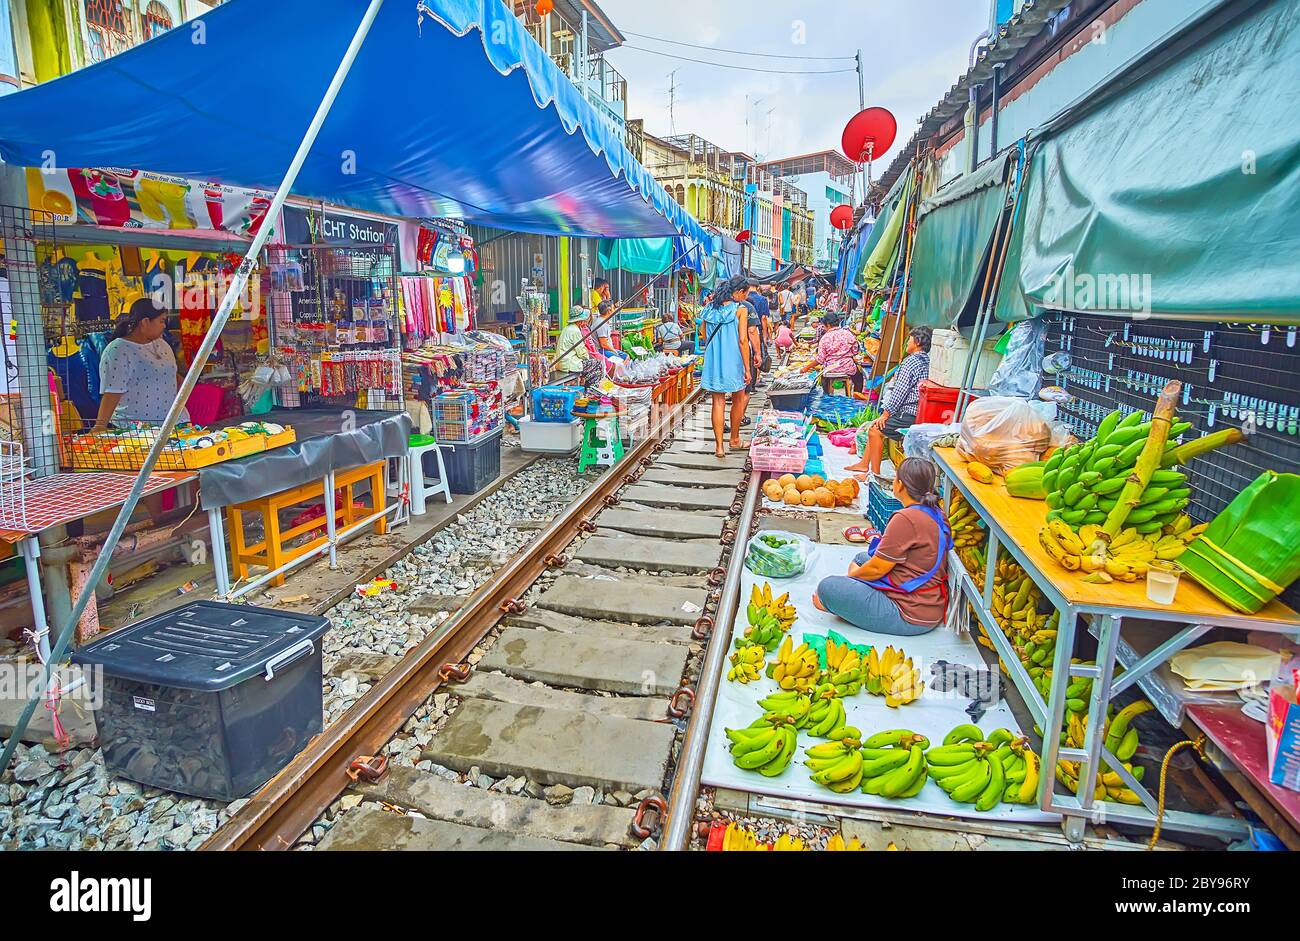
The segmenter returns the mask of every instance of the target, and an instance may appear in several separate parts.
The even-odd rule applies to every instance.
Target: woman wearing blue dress
[[[729,447],[733,450],[741,450],[740,429],[748,398],[746,390],[755,374],[754,354],[759,352],[753,336],[759,331],[751,309],[745,301],[748,287],[743,278],[734,278],[716,291],[711,302],[700,315],[701,342],[704,356],[701,382],[702,388],[712,394],[712,422],[718,459],[725,456],[724,435],[727,394],[732,396]]]

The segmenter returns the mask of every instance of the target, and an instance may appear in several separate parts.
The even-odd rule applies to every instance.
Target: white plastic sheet
[[[858,547],[815,545],[809,555],[806,572],[797,578],[781,580],[756,579],[747,569],[742,578],[741,611],[733,630],[743,632],[746,625],[743,610],[752,586],[770,580],[775,593],[789,591],[799,616],[791,630],[797,645],[804,633],[824,635],[831,628],[854,644],[901,647],[921,670],[928,686],[919,700],[895,709],[887,707],[883,698],[863,692],[845,701],[848,720],[866,735],[885,730],[904,728],[926,735],[934,746],[954,727],[971,721],[965,710],[971,700],[957,695],[939,693],[929,688],[929,664],[940,659],[981,669],[984,665],[972,637],[941,627],[923,636],[901,638],[863,631],[814,608],[810,599],[822,577],[844,574]],[[713,717],[702,775],[703,784],[778,797],[857,807],[886,807],[941,815],[1027,822],[1050,822],[1057,819],[1034,806],[1001,804],[983,814],[972,805],[955,803],[932,781],[915,797],[907,800],[891,800],[857,791],[841,795],[813,783],[804,764],[804,748],[822,741],[800,732],[798,754],[781,775],[771,779],[736,767],[731,760],[724,729],[747,726],[763,712],[756,702],[778,687],[767,678],[747,685],[723,680]],[[979,725],[987,733],[999,727],[1021,731],[1005,701],[987,710]]]

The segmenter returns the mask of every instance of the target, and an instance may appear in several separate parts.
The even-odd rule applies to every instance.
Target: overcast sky
[[[760,68],[796,71],[855,68],[851,56],[862,47],[866,69],[866,104],[887,107],[899,121],[898,141],[886,160],[910,137],[918,121],[966,69],[971,41],[988,27],[989,0],[648,0],[599,0],[602,7],[620,30],[718,48],[819,57],[814,60],[760,58],[666,44],[627,34],[627,45],[654,49],[663,53]],[[696,133],[726,149],[760,154],[765,160],[838,147],[843,124],[859,109],[856,73],[795,76],[723,69],[623,47],[610,53],[609,60],[629,80],[629,118],[645,118],[647,131],[662,137],[670,132],[668,74],[676,68],[675,133]],[[749,125],[746,129],[746,95],[750,95]]]

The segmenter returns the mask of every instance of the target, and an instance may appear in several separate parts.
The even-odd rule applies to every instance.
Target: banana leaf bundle
[[[1246,613],[1256,613],[1300,575],[1300,476],[1265,471],[1235,498],[1198,538],[1189,545],[1179,562],[1193,578],[1231,607]]]

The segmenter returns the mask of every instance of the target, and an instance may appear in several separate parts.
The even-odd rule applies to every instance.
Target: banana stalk
[[[1107,543],[1118,536],[1133,509],[1137,506],[1153,474],[1161,465],[1170,428],[1175,420],[1176,407],[1181,393],[1181,382],[1172,379],[1165,387],[1158,398],[1153,414],[1150,433],[1136,463],[1133,473],[1129,476],[1119,494],[1117,503],[1109,513],[1103,525]]]
[[[1241,430],[1236,428],[1227,428],[1184,443],[1173,449],[1163,457],[1162,466],[1173,467],[1186,464],[1195,458],[1218,448],[1239,443],[1245,440],[1245,436]]]

